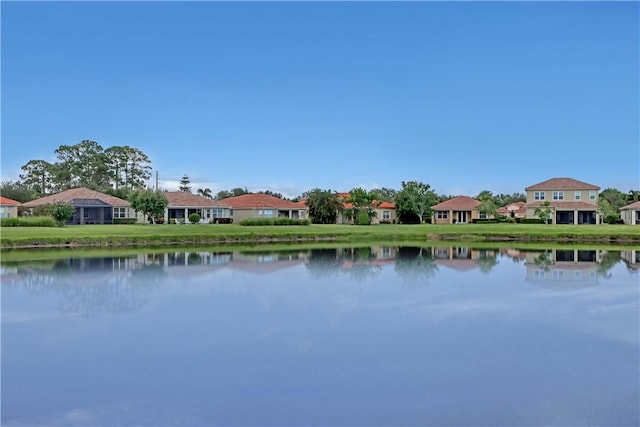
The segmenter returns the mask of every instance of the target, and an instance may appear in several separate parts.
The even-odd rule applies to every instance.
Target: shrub
[[[522,224],[545,224],[545,221],[538,218],[521,218],[519,222]]]
[[[199,223],[199,222],[201,218],[200,214],[196,213],[193,213],[188,216],[188,218],[190,223]]]
[[[475,224],[489,224],[498,223],[499,221],[495,219],[486,219],[474,218],[476,219],[472,219],[472,223]]]
[[[359,214],[358,219],[358,225],[370,225],[371,223],[371,219],[367,212],[363,212]]]
[[[137,219],[135,218],[114,218],[113,220],[113,224],[135,224],[137,221]]]
[[[58,226],[62,227],[66,221],[72,217],[75,209],[70,203],[66,202],[55,202],[51,207],[51,215],[57,222]]]
[[[39,217],[28,217],[6,218],[0,219],[0,226],[5,227],[52,227],[56,226],[56,221],[51,217],[47,217],[41,216]]]
[[[310,219],[302,219],[280,218],[248,218],[248,219],[241,220],[239,224],[243,226],[259,226],[274,225],[278,226],[291,225],[310,225]]]

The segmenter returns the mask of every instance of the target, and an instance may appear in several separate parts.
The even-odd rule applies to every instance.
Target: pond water
[[[640,422],[640,251],[557,248],[526,250],[507,248],[478,249],[460,246],[395,247],[379,246],[329,249],[291,249],[284,251],[150,251],[124,256],[75,258],[71,255],[52,260],[1,261],[2,354],[2,425],[93,426],[303,426],[318,425],[557,426],[638,426]]]

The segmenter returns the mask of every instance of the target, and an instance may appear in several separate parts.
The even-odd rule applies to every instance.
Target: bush
[[[113,220],[113,224],[135,224],[137,221],[137,219],[135,218],[114,218]]]
[[[484,219],[474,218],[476,219],[472,219],[472,223],[475,224],[491,224],[498,223],[499,221],[495,219]]]
[[[193,213],[188,216],[188,218],[190,223],[199,223],[199,222],[201,218],[200,214],[196,213]]]
[[[537,218],[521,218],[519,222],[522,224],[545,224],[545,221]]]
[[[371,219],[367,213],[365,212],[359,213],[357,225],[370,225],[371,223]]]
[[[213,224],[231,224],[233,223],[233,219],[231,218],[214,218],[209,221]]]
[[[280,218],[248,218],[248,219],[241,220],[239,224],[243,226],[259,226],[274,225],[278,226],[293,225],[310,225],[311,223],[309,219],[302,219]]]
[[[53,227],[57,225],[55,221],[52,217],[46,217],[42,216],[40,217],[28,217],[6,218],[0,219],[0,226],[5,227]]]

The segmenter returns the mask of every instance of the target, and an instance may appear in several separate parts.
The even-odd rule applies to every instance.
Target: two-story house
[[[527,197],[526,204],[526,218],[539,218],[535,213],[536,208],[542,207],[545,202],[549,202],[549,223],[560,224],[599,224],[599,216],[597,208],[598,194],[600,187],[570,178],[553,178],[525,188]]]

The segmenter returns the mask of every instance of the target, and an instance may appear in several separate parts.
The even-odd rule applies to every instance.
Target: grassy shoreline
[[[386,225],[363,226],[341,225],[276,226],[204,225],[138,225],[97,225],[68,226],[60,228],[38,227],[0,227],[0,250],[23,248],[94,247],[128,247],[200,244],[250,244],[286,242],[290,243],[335,242],[344,243],[369,241],[374,242],[455,240],[469,242],[545,242],[568,243],[602,243],[620,245],[640,245],[640,226],[620,225],[548,225],[526,224]]]

